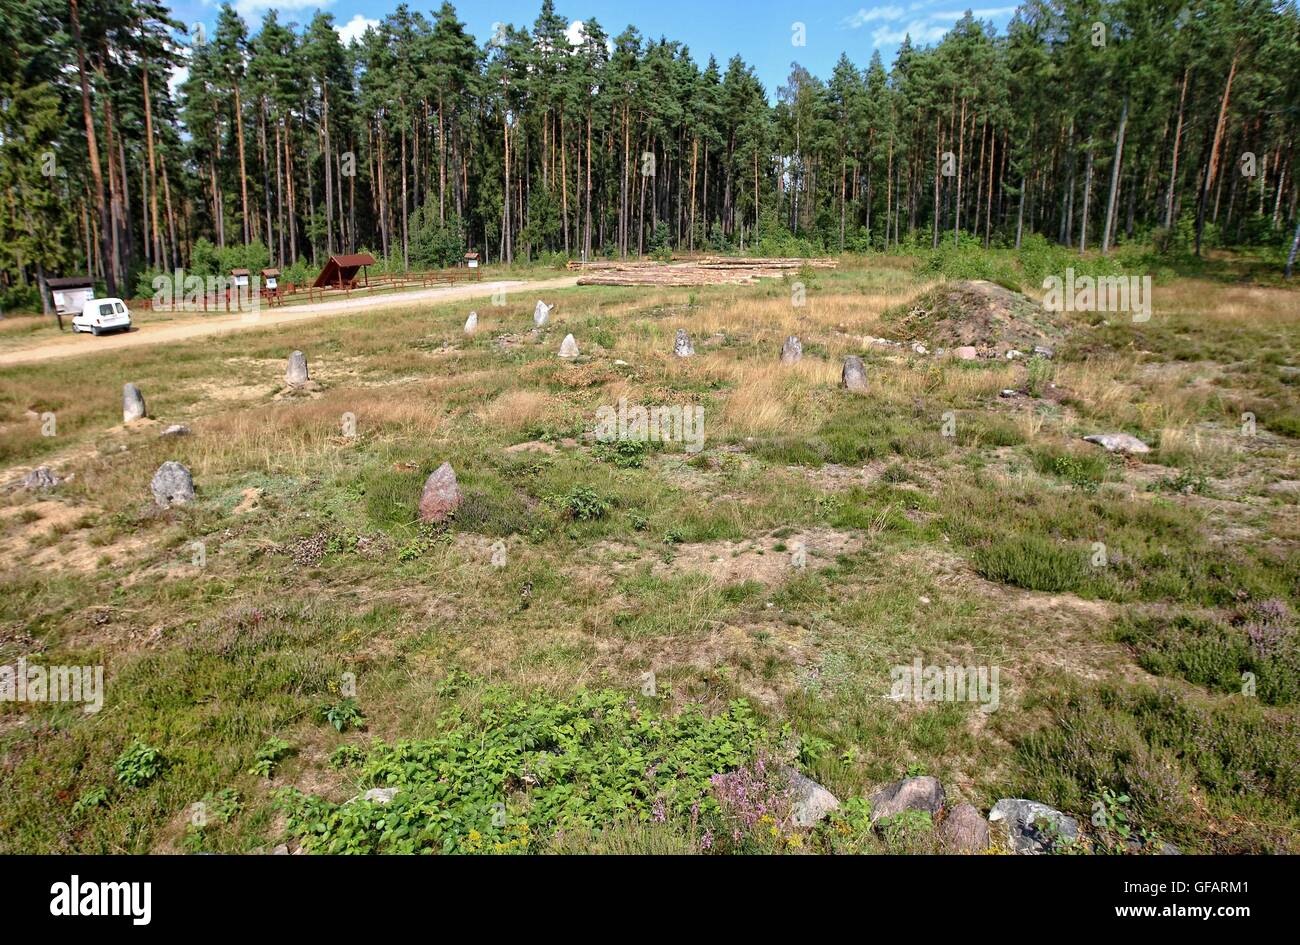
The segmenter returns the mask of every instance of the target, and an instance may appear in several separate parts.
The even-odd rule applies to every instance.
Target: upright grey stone
[[[163,463],[154,475],[151,484],[151,490],[156,504],[163,509],[188,503],[195,498],[195,491],[192,477],[189,469],[181,463],[169,460]]]
[[[450,463],[444,462],[427,479],[423,489],[419,507],[420,521],[428,523],[440,523],[453,514],[463,500],[454,471]]]
[[[45,491],[55,488],[61,481],[48,466],[39,466],[29,472],[21,482],[21,488],[30,491]]]
[[[465,334],[473,334],[477,328],[478,322],[477,311],[471,311],[465,323],[464,328]]]
[[[294,350],[289,357],[285,380],[291,386],[297,387],[305,385],[309,379],[307,360],[302,351]]]
[[[146,414],[146,405],[142,393],[135,384],[125,383],[123,389],[123,422],[128,423],[144,418]]]
[[[873,822],[899,814],[907,810],[925,811],[935,818],[944,806],[946,798],[945,791],[937,778],[930,776],[919,776],[900,780],[871,795],[870,800],[872,808],[871,817]]]
[[[1060,843],[1076,840],[1080,837],[1077,820],[1045,804],[1025,799],[1001,799],[995,804],[988,817],[992,829],[1001,833],[1012,851],[1019,854],[1039,854],[1049,852]]]
[[[689,337],[685,329],[679,328],[676,332],[674,347],[674,354],[678,357],[689,357],[695,354],[694,349]]]
[[[798,362],[802,356],[802,347],[798,336],[791,336],[787,337],[781,349],[781,361],[788,364]]]
[[[792,767],[786,767],[786,773],[789,778],[791,793],[791,810],[793,824],[798,827],[810,828],[840,806],[838,799],[828,790]]]
[[[851,355],[845,358],[842,373],[842,384],[844,388],[853,391],[865,391],[868,385],[865,364],[859,356]]]
[[[539,327],[545,324],[549,317],[550,312],[554,308],[554,304],[548,305],[541,300],[538,300],[535,307],[534,316],[535,325]]]
[[[985,850],[989,847],[989,824],[973,805],[963,802],[949,812],[938,829],[938,835],[942,849],[948,853],[973,853]]]
[[[577,343],[572,334],[567,334],[561,344],[559,351],[559,357],[569,359],[578,357],[580,353]]]

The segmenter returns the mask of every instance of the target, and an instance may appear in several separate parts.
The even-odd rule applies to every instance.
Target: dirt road
[[[260,312],[213,316],[195,316],[182,321],[140,325],[138,329],[127,333],[98,337],[87,334],[69,334],[56,340],[0,353],[0,367],[99,354],[125,348],[181,341],[213,335],[272,327],[299,321],[429,303],[433,304],[488,297],[501,288],[510,293],[532,293],[576,286],[577,275],[544,280],[506,280],[424,289],[387,296],[348,299],[297,306],[285,309],[264,309]]]

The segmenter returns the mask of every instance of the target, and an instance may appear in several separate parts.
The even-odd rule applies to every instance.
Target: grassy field
[[[1159,279],[1151,321],[1068,313],[1052,360],[962,361],[862,341],[890,334],[894,312],[943,276],[907,257],[864,257],[807,277],[807,304],[793,306],[790,282],[698,289],[580,288],[553,293],[551,323],[532,335],[532,295],[480,308],[477,334],[462,334],[467,305],[392,310],[0,372],[0,482],[45,463],[67,480],[51,493],[0,493],[0,663],[105,666],[104,708],[0,702],[0,852],[268,851],[281,841],[315,850],[506,852],[928,851],[934,843],[925,825],[869,830],[860,798],[909,772],[939,776],[952,802],[1031,797],[1087,820],[1103,790],[1117,793],[1133,826],[1190,852],[1300,852],[1300,388],[1300,291],[1206,273]],[[717,805],[708,777],[755,762],[792,761],[845,802],[840,814],[809,835]],[[704,407],[706,441],[698,454],[672,444],[616,450],[592,441],[595,411],[620,402]],[[999,667],[1001,706],[891,701],[890,668],[923,663]],[[416,511],[424,480],[444,460],[453,464],[466,500],[449,526],[420,526]],[[167,458],[193,470],[198,501],[171,511],[154,509],[148,481]],[[1105,454],[1083,434],[1132,432],[1154,447],[1141,459]],[[286,391],[283,362],[293,348],[306,352],[318,390]],[[122,426],[120,388],[129,380],[145,393],[151,420]],[[839,389],[845,355],[864,357],[869,392]],[[387,784],[403,788],[392,805],[340,802]],[[803,360],[783,366],[776,356],[787,334],[802,337]],[[672,357],[676,329],[689,330],[697,356]],[[582,346],[576,363],[555,357],[566,332]],[[172,422],[191,426],[188,438],[158,436]]]

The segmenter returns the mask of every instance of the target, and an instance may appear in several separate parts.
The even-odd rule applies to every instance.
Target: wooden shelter
[[[345,255],[330,256],[324,268],[313,284],[317,288],[353,289],[357,287],[357,272],[361,270],[365,285],[368,286],[368,277],[364,267],[375,264],[376,260],[368,254],[349,254]]]

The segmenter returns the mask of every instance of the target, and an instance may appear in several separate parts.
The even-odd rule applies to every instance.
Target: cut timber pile
[[[651,262],[600,263],[583,265],[583,271],[589,273],[579,278],[578,285],[639,286],[683,286],[749,284],[763,278],[778,278],[806,267],[821,269],[836,268],[837,262],[832,259],[717,257],[703,257],[689,261],[664,264]]]

